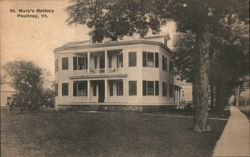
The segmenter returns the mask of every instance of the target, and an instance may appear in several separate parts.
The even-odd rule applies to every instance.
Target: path
[[[221,136],[217,142],[213,154],[214,157],[221,156],[238,156],[236,157],[243,156],[250,156],[250,124],[247,118],[244,114],[239,111],[239,109],[234,106],[230,106],[230,110],[231,114]]]

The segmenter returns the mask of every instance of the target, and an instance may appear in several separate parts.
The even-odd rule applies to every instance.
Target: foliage
[[[2,74],[0,77],[0,85],[4,84],[6,81],[4,76]]]
[[[88,28],[93,28],[93,36],[96,40],[100,40],[105,37],[109,37],[114,40],[125,35],[131,35],[134,33],[138,33],[143,37],[149,30],[158,31],[162,25],[171,20],[176,22],[178,31],[184,32],[191,31],[195,36],[195,43],[194,52],[192,56],[193,64],[192,72],[193,88],[193,99],[195,108],[194,117],[194,127],[196,131],[204,131],[209,130],[207,117],[208,115],[208,97],[210,61],[211,54],[210,49],[212,44],[211,39],[213,38],[227,44],[227,40],[223,39],[223,35],[227,35],[232,30],[225,31],[220,29],[221,23],[224,19],[233,15],[238,17],[243,22],[249,23],[249,0],[226,0],[222,1],[202,0],[130,0],[73,0],[71,5],[67,9],[70,17],[66,20],[70,24],[74,23],[79,24],[87,24]]]
[[[14,61],[12,62],[8,62],[3,68],[10,77],[11,79],[11,84],[16,90],[16,94],[14,94],[8,104],[10,106],[10,110],[16,107],[21,108],[21,110],[33,110],[38,109],[42,106],[51,104],[53,97],[52,91],[44,90],[43,85],[44,81],[42,69],[31,61]]]
[[[195,35],[189,31],[186,33],[179,33],[176,37],[174,43],[174,60],[175,66],[177,69],[176,74],[180,76],[182,80],[183,79],[184,79],[189,82],[192,82],[193,66],[193,59],[195,43]]]

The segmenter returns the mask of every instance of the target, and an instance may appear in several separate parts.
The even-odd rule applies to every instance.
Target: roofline
[[[80,49],[95,48],[105,47],[116,46],[125,45],[129,45],[144,44],[157,45],[161,47],[171,54],[172,56],[173,52],[173,51],[168,48],[167,46],[160,42],[155,41],[141,40],[129,40],[127,41],[120,41],[105,43],[98,43],[86,45],[76,46],[68,46],[68,44],[64,44],[64,45],[58,48],[55,48],[53,52],[56,53],[61,51],[70,50],[76,50]]]

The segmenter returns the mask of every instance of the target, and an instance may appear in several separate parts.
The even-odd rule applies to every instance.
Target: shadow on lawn
[[[197,133],[193,132],[190,126],[192,126],[192,118],[184,118],[168,117],[163,114],[152,115],[132,112],[104,112],[88,113],[68,111],[62,112],[39,112],[18,114],[6,112],[1,113],[1,139],[2,149],[1,154],[3,157],[7,156],[28,157],[76,157],[80,156],[89,157],[156,157],[176,156],[178,157],[195,156],[211,156],[216,142],[220,136],[227,121],[215,120],[211,120],[214,131],[207,133]]]

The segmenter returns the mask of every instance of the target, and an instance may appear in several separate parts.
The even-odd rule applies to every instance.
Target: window
[[[155,96],[158,96],[159,94],[159,81],[155,81]]]
[[[144,96],[149,95],[154,95],[154,81],[143,81],[143,94]]]
[[[55,96],[58,96],[58,84],[56,82],[55,87]]]
[[[167,96],[167,91],[168,91],[167,87],[167,83],[163,82],[162,83],[162,96]]]
[[[117,55],[117,67],[123,67],[123,54],[119,54],[121,55]]]
[[[129,67],[133,67],[136,66],[137,62],[137,59],[136,52],[129,52]]]
[[[83,56],[81,57],[73,57],[73,65],[74,65],[73,69],[76,70],[81,70],[89,68],[86,66],[88,66],[87,57],[88,56]]]
[[[135,95],[137,95],[137,81],[129,81],[129,94],[130,96]]]
[[[154,67],[154,53],[150,52],[143,52],[143,66],[146,67]]]
[[[143,52],[143,66],[146,67],[159,67],[159,55],[158,53],[148,52]]]
[[[68,96],[68,83],[62,83],[62,96]]]
[[[87,96],[87,81],[76,81],[78,82],[74,82],[73,85],[73,96]]]
[[[68,70],[68,57],[63,57],[62,60],[62,70]]]
[[[59,71],[58,70],[58,59],[56,59],[55,62],[55,72]]]
[[[163,56],[162,57],[162,69],[163,71],[167,71],[167,67],[168,63],[167,57]]]
[[[117,96],[122,96],[123,94],[123,81],[118,81],[117,84]]]
[[[97,68],[98,60],[98,56],[94,56],[94,66],[96,70]]]

